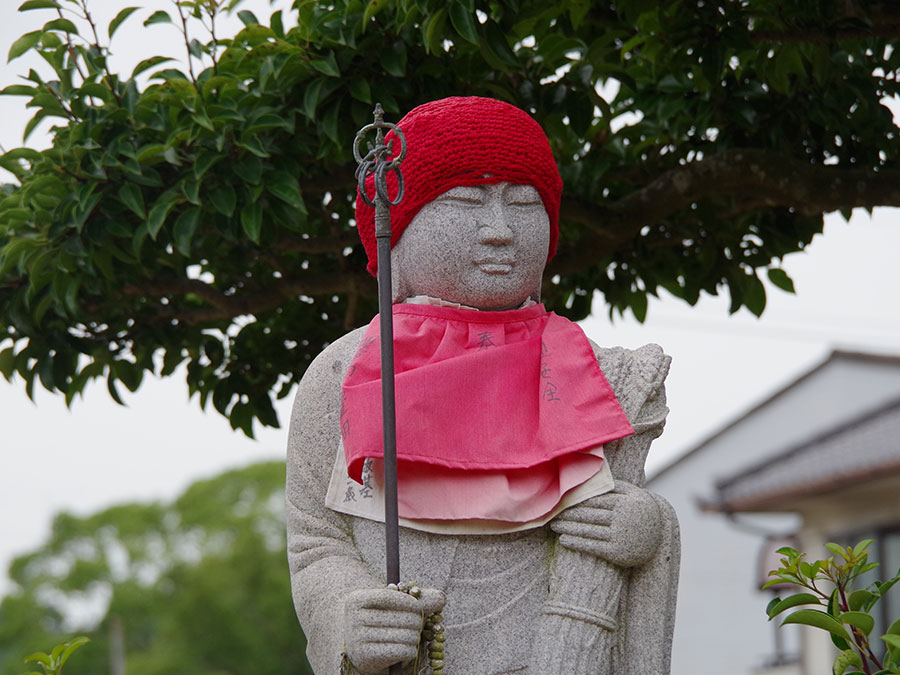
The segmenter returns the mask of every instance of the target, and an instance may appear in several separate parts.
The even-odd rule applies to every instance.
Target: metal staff
[[[377,102],[374,112],[374,123],[364,126],[356,135],[353,146],[354,159],[359,163],[356,173],[360,197],[366,204],[375,208],[375,233],[377,244],[377,273],[381,346],[381,363],[385,516],[386,574],[388,584],[399,584],[399,534],[397,488],[396,434],[392,314],[391,241],[390,207],[399,204],[404,195],[404,183],[400,165],[406,153],[406,144],[403,132],[395,125],[383,121],[383,107]],[[368,143],[369,152],[363,157],[360,153],[360,146],[366,134],[373,130],[377,131],[375,144]],[[393,130],[400,145],[398,157],[392,157],[394,141],[384,145],[385,130]],[[398,188],[396,197],[392,200],[388,194],[387,175],[393,171],[397,178]],[[375,197],[370,199],[366,191],[366,177],[374,175]]]

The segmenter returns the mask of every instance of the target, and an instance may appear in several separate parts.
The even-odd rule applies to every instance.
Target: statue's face
[[[452,188],[424,206],[410,223],[392,251],[394,302],[416,295],[428,295],[486,310],[501,310],[519,307],[529,296],[537,298],[549,245],[549,218],[537,190],[533,186],[504,183]]]

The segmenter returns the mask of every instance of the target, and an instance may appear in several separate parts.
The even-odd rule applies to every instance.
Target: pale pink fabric
[[[588,340],[578,326],[539,305],[505,312],[488,312],[423,305],[402,304],[393,306],[397,415],[399,505],[401,517],[417,519],[452,519],[475,518],[525,522],[549,512],[566,492],[593,476],[603,464],[602,444],[634,432],[597,363]],[[382,457],[379,331],[377,317],[369,324],[343,385],[341,413],[342,434],[350,477],[359,482],[364,459]]]

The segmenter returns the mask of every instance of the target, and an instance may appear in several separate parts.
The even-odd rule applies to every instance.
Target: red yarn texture
[[[559,235],[558,218],[562,181],[547,138],[539,124],[524,111],[503,101],[479,97],[450,97],[418,106],[397,123],[407,140],[407,154],[401,165],[405,186],[405,196],[399,205],[391,208],[392,248],[405,229],[423,206],[451,188],[503,182],[532,185],[538,190],[550,220],[550,236],[548,260],[555,254]],[[358,195],[356,203],[357,228],[369,260],[367,270],[375,276],[377,270],[377,248],[374,230],[374,208],[366,205]],[[388,177],[389,195],[394,198],[397,188],[397,178],[392,171]],[[374,197],[374,179],[370,176],[366,182],[367,195]],[[399,154],[399,143],[395,139],[393,153]],[[387,143],[396,136],[391,131],[386,137]]]

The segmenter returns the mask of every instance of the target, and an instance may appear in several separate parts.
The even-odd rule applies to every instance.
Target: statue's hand
[[[619,566],[628,567],[639,566],[649,561],[656,552],[662,537],[662,521],[659,508],[653,497],[646,491],[624,481],[616,481],[616,488],[608,493],[594,497],[564,511],[551,521],[551,529],[561,536],[558,543],[573,550],[593,555]]]
[[[423,588],[418,599],[404,592],[388,589],[365,589],[352,592],[344,599],[344,629],[345,648],[347,656],[356,669],[363,674],[379,673],[386,670],[393,664],[411,661],[416,658],[420,636],[425,616],[441,611],[446,601],[444,594],[440,590]]]

